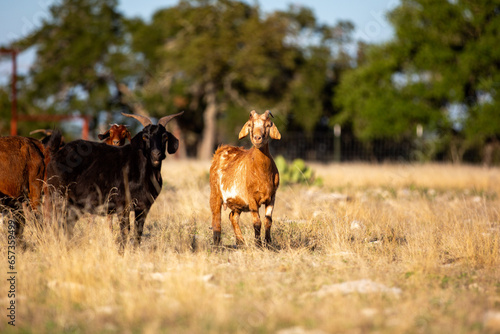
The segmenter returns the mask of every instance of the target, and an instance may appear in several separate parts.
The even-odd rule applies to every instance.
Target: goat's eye
[[[148,141],[149,139],[149,135],[147,134],[143,134],[142,138],[143,138],[144,141]]]
[[[164,133],[162,136],[162,140],[165,141],[169,138],[168,137],[167,133]]]

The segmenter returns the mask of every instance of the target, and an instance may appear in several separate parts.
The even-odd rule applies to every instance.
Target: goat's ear
[[[101,140],[108,138],[109,138],[110,134],[109,135],[109,130],[107,131],[103,134],[99,134],[98,137]]]
[[[167,142],[167,151],[169,154],[173,154],[177,152],[179,145],[179,141],[175,136],[168,132],[167,133],[168,137]]]
[[[249,134],[249,130],[251,125],[250,121],[247,121],[244,125],[239,134],[239,140],[240,140],[245,137]]]
[[[270,130],[270,136],[272,139],[279,140],[281,139],[281,135],[274,122]]]

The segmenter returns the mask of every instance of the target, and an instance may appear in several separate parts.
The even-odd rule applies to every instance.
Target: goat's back
[[[99,143],[82,140],[77,140],[67,144],[55,153],[47,167],[47,178],[49,185],[62,192],[69,190],[69,193],[76,198],[81,198],[87,200],[89,195],[93,196],[96,194],[105,198],[110,191],[114,188],[123,188],[123,176],[119,167],[128,168],[130,156],[130,145],[120,146],[122,147],[112,146],[103,143]]]
[[[214,154],[212,161],[211,169],[213,168],[217,170],[227,171],[236,170],[244,168],[243,164],[244,164],[248,154],[250,150],[247,150],[242,147],[238,147],[227,145],[221,145]]]
[[[161,190],[161,175],[158,168],[157,173],[153,172],[151,164],[139,148],[131,146],[135,143],[119,146],[111,146],[104,143],[96,143],[82,140],[78,140],[67,144],[55,154],[47,168],[47,179],[50,189],[66,196],[71,204],[92,212],[98,212],[101,205],[106,205],[111,210],[120,210],[129,204],[130,199],[134,202],[135,207],[148,209]]]

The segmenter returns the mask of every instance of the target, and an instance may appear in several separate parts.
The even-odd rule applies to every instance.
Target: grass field
[[[0,306],[2,310],[0,333],[275,333],[283,334],[326,333],[500,333],[500,170],[495,168],[443,165],[369,165],[357,164],[311,165],[324,182],[322,187],[282,186],[278,191],[272,232],[274,250],[259,250],[252,245],[253,229],[250,214],[242,214],[241,227],[249,246],[241,249],[213,249],[209,206],[208,163],[167,159],[163,166],[164,187],[147,220],[142,245],[136,250],[128,248],[123,256],[118,255],[115,240],[118,234],[116,220],[112,233],[105,218],[89,217],[79,220],[72,240],[61,237],[57,229],[49,227],[37,232],[31,224],[24,230],[29,249],[16,254],[16,327],[8,325],[8,299],[7,233],[4,225],[0,241],[4,256],[0,261]],[[223,245],[234,245],[235,239],[227,212],[223,213]]]

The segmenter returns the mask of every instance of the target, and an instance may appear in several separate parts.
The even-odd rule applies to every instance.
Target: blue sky
[[[385,13],[399,4],[399,0],[270,0],[264,1],[246,0],[250,3],[259,3],[264,13],[279,9],[286,9],[289,4],[304,5],[312,9],[319,21],[333,25],[340,20],[351,20],[355,26],[355,38],[369,42],[380,42],[390,39],[394,32],[385,18]],[[0,45],[4,45],[27,34],[34,29],[40,26],[43,18],[49,17],[49,7],[62,0],[19,0],[17,1],[1,1],[0,6]],[[163,8],[177,4],[179,0],[119,0],[119,9],[128,17],[138,16],[146,20],[159,8]],[[25,52],[18,57],[18,70],[21,74],[27,72],[34,58],[33,52]],[[5,77],[10,75],[10,61],[0,61],[0,81],[3,81]]]

